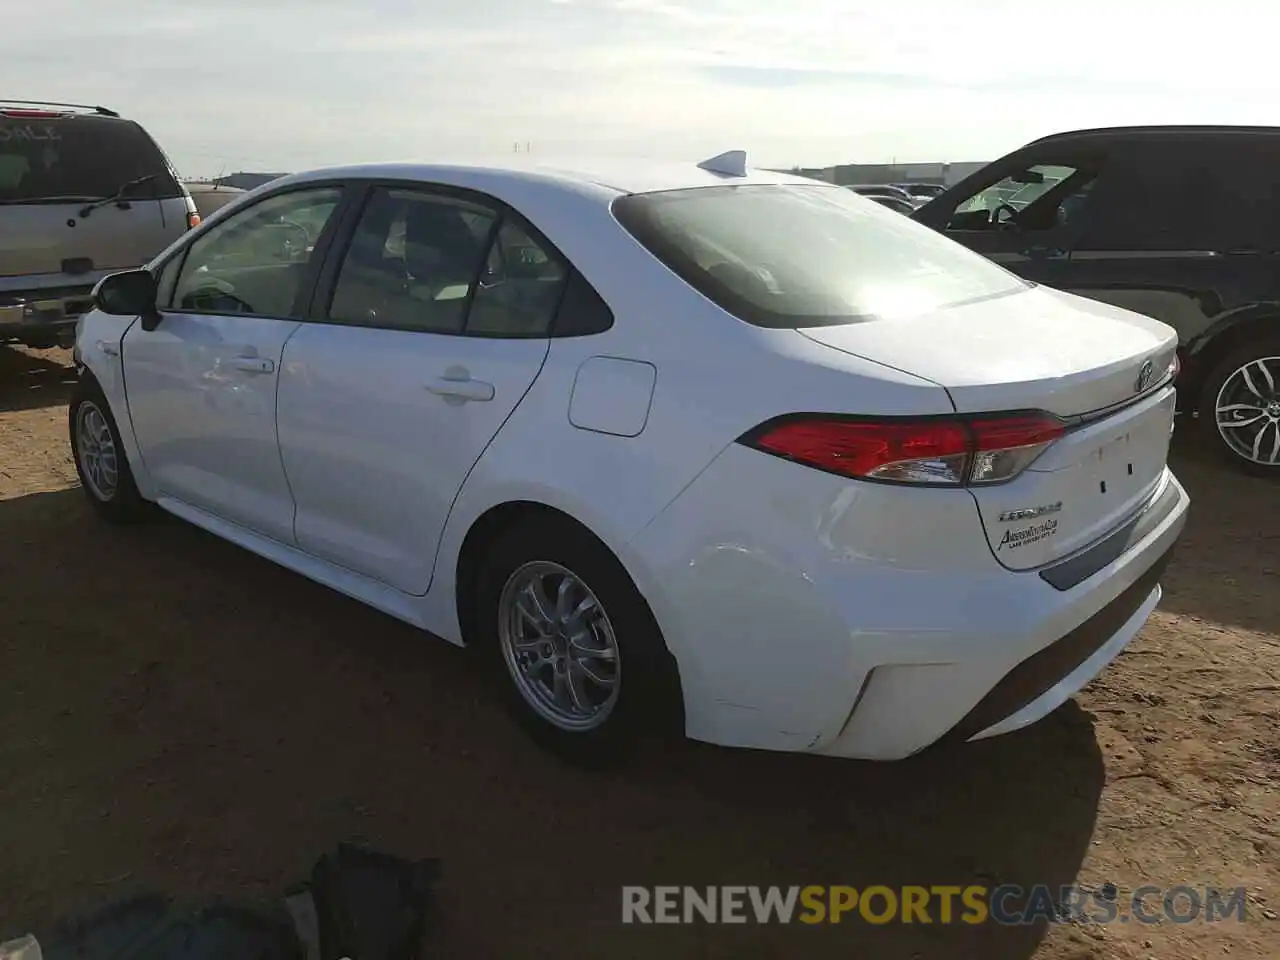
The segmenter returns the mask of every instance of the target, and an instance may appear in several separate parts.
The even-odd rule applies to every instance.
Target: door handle
[[[104,340],[100,340],[95,344],[100,352],[107,356],[116,357],[120,355],[119,345]]]
[[[234,369],[248,373],[268,374],[275,371],[275,362],[269,358],[249,357],[235,357],[231,359],[230,364]]]
[[[432,393],[448,398],[455,398],[472,401],[491,401],[495,395],[495,389],[492,384],[470,378],[469,374],[450,371],[444,375],[427,381],[426,388]]]

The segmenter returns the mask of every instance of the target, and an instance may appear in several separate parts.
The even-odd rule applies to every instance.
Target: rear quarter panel
[[[620,558],[647,597],[664,588],[628,544],[730,444],[749,429],[782,413],[812,410],[932,414],[952,411],[945,391],[916,377],[824,348],[790,330],[763,330],[739,321],[694,292],[620,228],[602,203],[585,203],[567,221],[551,211],[522,211],[590,280],[613,310],[616,323],[607,333],[553,340],[540,376],[472,470],[455,501],[442,538],[433,587],[433,629],[455,639],[459,634],[454,598],[458,552],[473,522],[491,507],[508,501],[533,501],[560,509],[586,525]],[[655,368],[652,402],[639,434],[622,436],[578,428],[570,421],[570,403],[576,377],[586,362],[601,357],[638,361]]]

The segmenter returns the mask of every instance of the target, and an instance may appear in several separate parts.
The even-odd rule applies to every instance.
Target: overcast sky
[[[1148,122],[1280,123],[1280,71],[1273,69],[1280,12],[1270,0],[1009,2],[1001,0],[482,0],[91,0],[0,0],[0,87],[6,95],[104,103],[146,124],[186,177],[243,169],[293,169],[341,162],[511,151],[516,141],[547,157],[582,151],[686,160],[744,147],[756,165],[989,159],[1037,136],[1071,127]]]

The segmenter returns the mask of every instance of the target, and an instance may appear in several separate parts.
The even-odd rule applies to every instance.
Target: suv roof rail
[[[100,105],[94,105],[34,100],[19,100],[0,98],[0,109],[9,106],[34,107],[57,107],[87,110],[100,115],[119,118],[120,113]]]

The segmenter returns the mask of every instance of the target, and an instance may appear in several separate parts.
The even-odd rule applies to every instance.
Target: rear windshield
[[[630,195],[613,201],[614,216],[636,239],[682,279],[725,310],[754,325],[773,328],[824,326],[908,316],[1025,289],[1028,284],[994,263],[902,215],[844,189],[817,185],[745,185],[708,187]]]
[[[182,196],[182,187],[175,181],[165,156],[139,125],[130,121],[105,117],[79,116],[48,118],[0,117],[0,203],[51,201],[61,198],[96,199],[115,195],[122,185],[147,177],[153,178],[126,193],[131,200]]]

